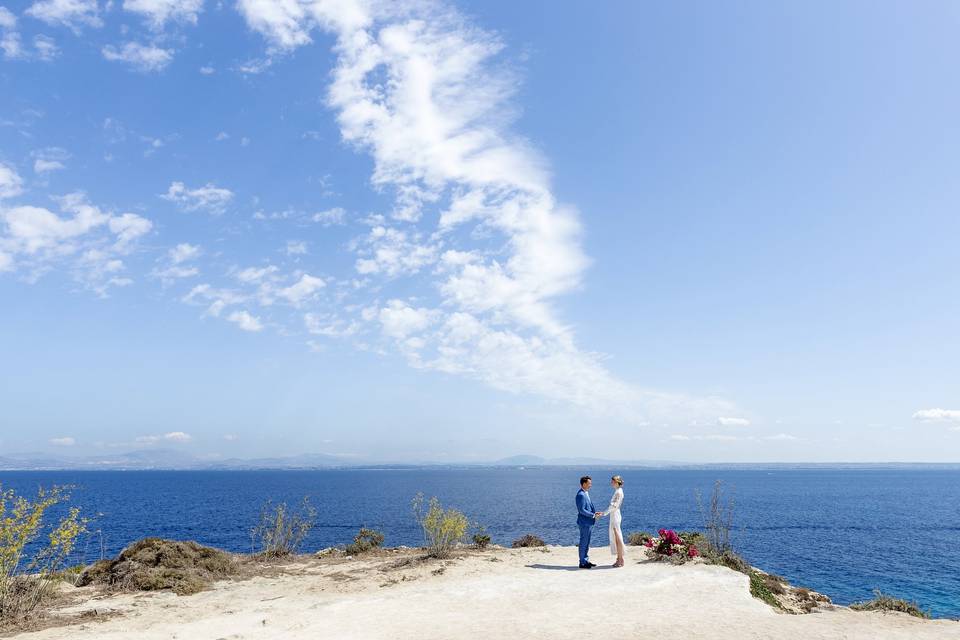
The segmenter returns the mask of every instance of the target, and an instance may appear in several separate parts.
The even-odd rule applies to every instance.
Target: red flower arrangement
[[[644,544],[647,548],[645,553],[654,560],[665,560],[679,564],[693,558],[699,557],[700,553],[695,545],[686,543],[675,531],[661,528],[658,532],[659,538],[645,540]]]

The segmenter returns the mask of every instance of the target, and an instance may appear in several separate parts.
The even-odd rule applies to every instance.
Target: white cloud
[[[912,415],[913,419],[924,422],[953,422],[960,423],[960,410],[950,410],[938,408],[919,410]]]
[[[62,216],[44,207],[25,205],[0,209],[0,252],[7,256],[5,270],[11,270],[13,258],[32,274],[27,278],[34,281],[55,262],[69,260],[75,280],[104,296],[108,288],[130,284],[131,280],[119,274],[125,268],[119,257],[132,251],[134,243],[152,229],[152,222],[133,213],[112,214],[88,202],[83,194],[78,192],[57,198]]]
[[[232,290],[226,289],[218,289],[213,287],[209,284],[203,283],[192,288],[190,292],[181,300],[188,304],[204,304],[208,305],[205,315],[219,317],[224,309],[228,307],[240,304],[246,301],[246,297]]]
[[[319,223],[324,226],[340,225],[344,224],[346,212],[342,207],[335,207],[315,213],[312,217],[312,221]]]
[[[216,135],[215,140],[216,141],[223,141],[229,139],[230,137],[228,133],[221,131]]]
[[[299,241],[289,240],[286,244],[285,252],[289,255],[304,255],[308,253],[306,241]]]
[[[355,243],[361,257],[356,260],[356,270],[363,275],[380,274],[390,277],[415,274],[425,266],[436,261],[438,254],[438,245],[434,243],[424,242],[419,234],[406,232],[395,228],[374,226],[367,235]]]
[[[154,29],[162,29],[167,21],[177,21],[192,24],[197,24],[198,13],[202,10],[204,0],[124,0],[123,8],[127,11],[142,15]]]
[[[116,246],[122,249],[149,232],[152,228],[152,223],[147,219],[135,214],[129,213],[125,213],[121,215],[113,217],[108,222],[109,229],[116,235]]]
[[[216,71],[214,67],[209,65],[206,65],[199,68],[199,72],[203,75],[213,75]]]
[[[777,441],[795,441],[800,439],[795,436],[789,434],[783,433],[763,437],[764,440]]]
[[[19,32],[4,31],[0,33],[0,48],[3,52],[5,59],[16,59],[24,57],[25,54]]]
[[[278,267],[270,264],[265,267],[249,267],[239,271],[235,274],[237,279],[244,283],[248,284],[257,283],[273,276],[279,271]]]
[[[53,38],[38,33],[34,38],[33,42],[37,59],[44,61],[50,61],[54,59],[59,55],[60,51]]]
[[[126,42],[119,48],[113,45],[104,46],[101,51],[104,58],[109,61],[116,61],[126,63],[138,71],[145,72],[156,72],[161,71],[168,66],[173,59],[173,50],[165,49],[152,45],[146,45],[135,42]]]
[[[34,163],[34,173],[40,174],[64,169],[65,165],[61,161],[38,159]]]
[[[15,31],[17,23],[17,19],[15,15],[5,7],[0,6],[0,50],[2,50],[5,58],[10,59],[24,58],[25,54],[22,44],[20,34]]]
[[[218,187],[211,183],[195,189],[189,189],[181,182],[172,182],[167,192],[159,197],[175,203],[183,210],[188,211],[205,210],[213,214],[222,214],[235,195],[229,189]]]
[[[201,254],[201,250],[199,246],[186,243],[181,243],[169,250],[168,254],[172,263],[177,264],[190,260],[196,259]]]
[[[70,154],[64,149],[57,147],[47,147],[49,148],[35,150],[30,154],[34,159],[34,164],[33,168],[35,173],[41,174],[66,168],[64,162],[70,158]]]
[[[277,296],[286,300],[296,306],[311,298],[321,289],[326,285],[325,281],[321,278],[315,277],[308,274],[303,274],[297,282],[290,286],[277,290]]]
[[[747,419],[738,417],[718,417],[717,420],[717,424],[721,426],[749,426],[751,422]]]
[[[0,251],[0,273],[13,270],[13,263],[13,258],[10,254]]]
[[[11,198],[20,195],[23,191],[23,180],[14,168],[6,164],[0,163],[0,199],[7,198]]]
[[[348,323],[335,316],[329,315],[323,315],[315,313],[306,313],[303,318],[305,327],[310,334],[319,335],[330,337],[343,337],[353,335],[360,329],[359,325],[355,322]],[[308,342],[312,350],[316,351],[319,347],[316,343]]]
[[[193,439],[190,434],[180,431],[176,431],[160,435],[150,435],[140,436],[135,439],[138,443],[151,445],[163,441],[178,443],[184,443],[189,442]]]
[[[312,26],[303,24],[308,14],[308,5],[297,0],[240,0],[237,6],[243,14],[249,26],[269,37],[278,49],[290,49],[300,45],[309,44],[311,40],[308,33]]]
[[[152,275],[162,280],[164,285],[168,286],[176,280],[194,277],[200,274],[199,268],[192,266],[172,265],[162,269],[155,270]]]
[[[180,243],[173,248],[169,249],[167,255],[167,267],[154,269],[151,275],[161,280],[164,286],[169,286],[177,280],[197,276],[200,272],[196,266],[190,266],[182,264],[193,260],[200,256],[202,252],[199,246],[184,243]]]
[[[1,215],[6,224],[9,244],[15,246],[21,253],[34,254],[42,250],[50,250],[59,253],[69,253],[73,250],[69,244],[70,240],[84,235],[109,222],[111,216],[92,206],[79,204],[76,208],[64,207],[64,210],[72,212],[74,216],[63,218],[45,208],[28,205],[24,205],[3,210]]]
[[[60,446],[67,447],[74,446],[76,442],[75,438],[67,436],[68,437],[57,437],[49,439],[49,443],[55,446]]]
[[[252,315],[246,310],[234,311],[227,317],[227,320],[236,324],[244,331],[257,332],[262,330],[263,326],[259,318]]]
[[[17,19],[15,15],[8,9],[6,7],[0,6],[0,29],[7,29],[11,30],[16,27]]]
[[[415,308],[408,306],[400,300],[391,300],[379,313],[379,320],[383,328],[384,333],[395,338],[404,339],[415,333],[420,333],[436,322],[440,316],[439,312],[426,308]]]
[[[99,16],[99,11],[96,0],[37,0],[24,13],[48,24],[65,26],[78,33],[82,27],[87,26],[96,28],[101,27],[103,23]]]

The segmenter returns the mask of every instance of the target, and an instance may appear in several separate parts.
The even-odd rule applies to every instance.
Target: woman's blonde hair
[[[620,475],[616,475],[611,478],[612,481],[616,483],[618,487],[622,487],[624,483],[622,478]]]

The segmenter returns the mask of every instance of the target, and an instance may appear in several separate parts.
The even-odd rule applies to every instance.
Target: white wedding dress
[[[624,541],[621,529],[621,521],[622,519],[620,509],[622,505],[624,495],[622,488],[617,488],[613,495],[609,506],[605,513],[609,519],[609,528],[610,550],[612,555],[618,556],[616,540]]]

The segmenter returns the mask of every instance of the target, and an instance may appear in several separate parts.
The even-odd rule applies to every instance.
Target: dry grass
[[[515,539],[510,547],[514,548],[545,547],[546,543],[539,537],[531,534],[527,534],[516,540]]]
[[[917,603],[893,597],[874,590],[875,597],[871,600],[855,603],[849,606],[851,609],[859,611],[891,611],[905,613],[918,618],[931,618],[930,613],[922,610]]]
[[[240,567],[232,554],[192,542],[173,541],[156,538],[148,538],[133,543],[121,552],[117,558],[110,560],[101,560],[84,570],[76,584],[80,586],[96,584],[118,591],[145,591],[170,590],[180,595],[189,595],[206,589],[216,580],[238,575]]]

